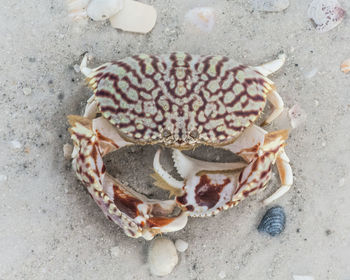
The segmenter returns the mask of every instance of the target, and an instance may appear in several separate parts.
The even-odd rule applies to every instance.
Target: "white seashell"
[[[290,119],[290,121],[292,128],[295,128],[299,126],[305,122],[307,116],[305,111],[297,104],[295,104],[288,112]]]
[[[293,275],[293,280],[314,280],[314,277],[305,275]]]
[[[254,0],[253,4],[255,9],[259,11],[272,12],[277,12],[282,11],[288,8],[290,4],[289,1],[290,0]]]
[[[346,73],[350,72],[350,59],[348,59],[344,61],[341,65],[341,72],[342,70],[345,74]]]
[[[151,273],[157,276],[164,276],[169,274],[175,267],[178,262],[178,257],[174,243],[170,240],[166,238],[156,238],[152,243],[149,250],[148,261],[149,266]]]
[[[332,29],[342,22],[345,14],[345,10],[341,8],[341,7],[337,0],[313,0],[310,4],[308,11],[308,15],[314,22],[316,26],[316,30],[319,32],[326,32]]]
[[[199,8],[195,8],[188,11],[185,16],[185,20],[187,21],[203,32],[209,32],[213,29],[215,22],[215,20],[214,9],[209,7],[197,7]]]
[[[66,2],[68,9],[68,15],[74,20],[79,20],[87,17],[86,10],[90,0],[66,0]]]
[[[124,4],[124,8],[118,13],[110,18],[110,20],[112,27],[120,29],[126,31],[140,33],[147,33],[152,30],[156,22],[157,17],[157,13],[153,6],[147,5],[140,2],[135,1],[131,0],[125,0]]]
[[[87,15],[91,18],[96,21],[100,21],[105,20],[116,14],[124,8],[124,0],[91,0],[91,1],[87,8]]]
[[[176,249],[180,252],[185,252],[188,248],[188,243],[180,239],[179,239],[175,241],[175,245]]]

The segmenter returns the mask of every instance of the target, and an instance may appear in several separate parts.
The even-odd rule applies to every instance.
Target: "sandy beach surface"
[[[350,75],[340,71],[340,64],[350,56],[350,20],[347,16],[337,28],[325,33],[317,33],[306,12],[310,1],[292,0],[289,8],[282,12],[268,13],[254,11],[250,2],[244,0],[226,1],[165,0],[143,1],[157,8],[158,18],[154,30],[146,35],[133,34],[115,30],[107,23],[90,21],[84,25],[75,24],[68,19],[65,4],[60,1],[18,1],[2,0],[0,12],[0,193],[0,279],[158,279],[150,274],[147,263],[148,240],[128,238],[118,226],[107,220],[72,172],[70,162],[63,157],[63,145],[70,142],[66,115],[80,114],[91,92],[85,85],[83,75],[74,71],[74,65],[80,64],[81,56],[86,50],[92,55],[91,66],[141,53],[158,54],[181,50],[194,54],[221,54],[249,65],[257,65],[273,59],[282,51],[288,56],[283,68],[271,77],[288,108],[298,103],[308,116],[306,122],[291,132],[286,149],[294,172],[294,184],[290,191],[273,205],[280,205],[285,209],[287,220],[285,231],[279,236],[273,238],[258,232],[256,228],[267,208],[260,202],[280,185],[275,175],[266,190],[245,200],[236,207],[209,218],[192,218],[183,230],[165,235],[172,240],[182,239],[189,243],[188,251],[179,254],[180,261],[174,271],[163,279],[279,279],[293,280],[293,275],[311,275],[316,280],[350,280],[350,205],[349,201],[350,167]],[[149,196],[165,196],[151,185],[152,161],[157,147],[134,147],[121,150],[109,157],[109,168],[112,174]],[[210,33],[199,32],[192,27],[184,24],[185,13],[190,9],[199,6],[214,7],[216,19],[214,29]],[[202,147],[194,153],[200,158],[223,161],[230,159],[230,154]],[[350,14],[350,1],[341,0],[342,7]],[[273,131],[274,125],[266,128]]]

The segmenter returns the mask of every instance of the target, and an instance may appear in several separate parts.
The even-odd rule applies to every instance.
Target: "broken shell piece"
[[[209,32],[213,29],[215,22],[214,9],[209,7],[198,7],[200,8],[195,8],[188,11],[185,16],[186,21],[187,21],[196,27],[200,30],[204,32]]]
[[[87,17],[86,9],[88,5],[90,0],[68,0],[66,1],[68,8],[68,13],[69,17],[76,21]]]
[[[306,116],[307,118],[306,112],[301,108],[299,104],[295,104],[288,112],[292,128],[295,128],[299,126],[306,121]]]
[[[170,240],[166,238],[156,238],[153,242],[149,250],[148,262],[151,273],[157,276],[164,276],[169,274],[174,268],[178,262],[178,257],[174,243]]]
[[[341,8],[340,3],[336,0],[313,0],[310,4],[308,11],[308,15],[314,22],[316,26],[316,30],[319,32],[326,32],[332,29],[342,22],[345,14],[345,10]]]
[[[255,9],[259,11],[272,12],[277,12],[285,10],[290,5],[289,0],[254,0],[254,2],[253,4]]]
[[[188,248],[188,243],[183,240],[179,239],[175,241],[175,245],[176,249],[180,252],[185,252]]]
[[[91,18],[96,21],[100,21],[105,20],[116,14],[121,10],[123,9],[124,5],[124,0],[92,0],[88,6],[87,9],[87,15]]]
[[[341,71],[344,71],[342,72],[346,73],[350,72],[350,58],[346,60],[341,64]]]
[[[157,13],[154,7],[136,1],[130,0],[125,0],[124,7],[120,12],[110,18],[110,20],[112,27],[120,29],[126,31],[140,33],[147,33],[152,30],[155,24],[157,17]]]

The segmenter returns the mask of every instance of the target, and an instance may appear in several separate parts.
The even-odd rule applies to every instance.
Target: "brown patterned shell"
[[[223,56],[200,56],[177,52],[169,55],[154,56],[142,54],[105,64],[95,69],[92,79],[96,80],[95,96],[102,115],[110,121],[127,140],[141,144],[154,143],[161,143],[167,146],[186,148],[197,144],[220,145],[231,142],[246,128],[255,121],[265,106],[267,93],[273,88],[273,83],[268,79],[250,67],[239,64]]]

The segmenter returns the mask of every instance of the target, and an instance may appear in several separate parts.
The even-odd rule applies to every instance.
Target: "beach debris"
[[[213,29],[215,22],[215,20],[214,9],[210,7],[197,7],[199,8],[194,8],[188,11],[185,16],[185,21],[189,22],[189,23],[197,28],[201,31],[205,32],[209,32]]]
[[[73,146],[70,144],[67,143],[63,145],[63,151],[65,160],[66,159],[70,159],[73,151]]]
[[[178,262],[178,257],[174,243],[170,240],[166,238],[156,238],[152,243],[149,249],[148,262],[151,273],[157,276],[164,276],[169,274],[175,267]]]
[[[255,9],[259,11],[270,12],[277,12],[282,11],[288,8],[290,4],[289,1],[290,0],[253,0],[253,5]]]
[[[10,142],[12,147],[12,148],[16,149],[20,149],[22,146],[22,145],[19,141],[15,140],[14,140]]]
[[[179,239],[175,241],[175,245],[176,249],[180,252],[185,252],[188,248],[188,243],[183,240]]]
[[[96,21],[102,21],[107,19],[116,14],[123,9],[124,5],[124,0],[91,0],[87,8],[87,15],[91,18]]]
[[[316,30],[319,32],[326,32],[334,28],[341,23],[343,19],[346,11],[342,8],[337,0],[313,0],[310,4],[308,11],[308,16],[312,19],[316,26]]]
[[[112,27],[126,31],[138,33],[146,33],[150,32],[153,28],[156,22],[157,17],[157,13],[154,7],[143,3],[131,0],[125,0],[124,7],[120,12],[110,18],[110,20]]]
[[[278,235],[282,233],[285,227],[286,217],[283,208],[280,206],[276,206],[267,210],[267,211],[263,217],[258,227],[258,231],[267,233],[272,236],[274,236]]]
[[[24,87],[23,90],[24,95],[28,96],[29,95],[30,95],[32,91],[31,88],[27,87]]]
[[[293,275],[293,280],[314,280],[314,277],[313,276],[301,275]]]
[[[350,72],[350,58],[346,60],[341,64],[341,71],[345,73],[346,73]]]
[[[305,111],[301,108],[299,104],[295,104],[290,110],[289,108],[288,114],[290,119],[290,123],[292,128],[296,128],[302,124],[306,121],[307,115]]]
[[[78,21],[87,17],[87,14],[86,10],[88,6],[90,0],[66,0],[66,1],[68,8],[68,13],[69,17],[76,21]]]

